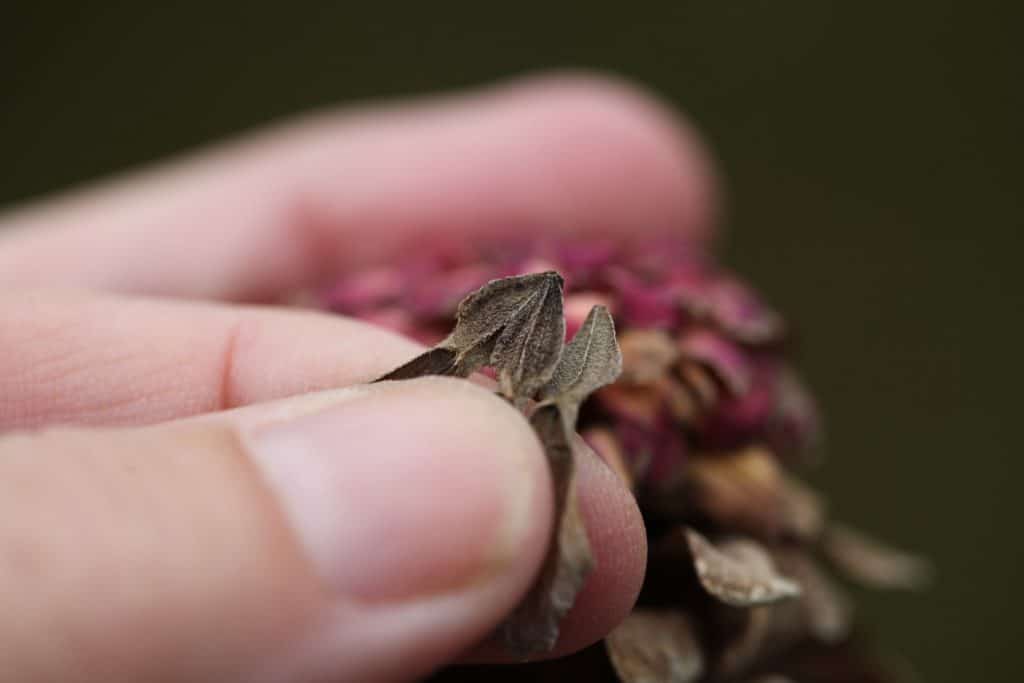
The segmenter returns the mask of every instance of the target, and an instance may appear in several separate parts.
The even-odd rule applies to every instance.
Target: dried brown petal
[[[503,388],[508,396],[527,396],[548,381],[559,356],[564,333],[561,299],[562,278],[555,271],[494,280],[466,297],[458,306],[455,330],[438,345],[382,377],[376,381],[408,379],[429,375],[451,375],[467,377],[485,365],[493,362],[503,374]]]
[[[769,647],[769,643],[773,628],[777,621],[775,617],[776,606],[765,605],[754,607],[746,611],[738,631],[732,634],[721,650],[715,663],[717,672],[727,677],[733,676],[750,668],[751,664],[760,658]]]
[[[632,329],[624,332],[619,339],[623,362],[622,381],[629,384],[648,385],[653,383],[668,371],[678,358],[678,351],[676,345],[668,334],[661,330],[643,329]]]
[[[742,539],[728,541],[716,547],[700,534],[692,529],[686,529],[686,537],[699,581],[707,592],[727,605],[745,607],[768,604],[800,595],[799,585],[777,573],[768,553],[753,541]]]
[[[778,463],[771,453],[760,447],[753,446],[734,453],[710,455],[692,458],[688,470],[688,497],[698,509],[722,527],[735,529],[762,537],[776,535],[782,476]]]
[[[725,628],[720,635],[722,645],[716,663],[719,674],[733,676],[745,672],[753,665],[775,655],[788,650],[810,637],[827,647],[838,642],[849,632],[851,612],[847,597],[831,583],[807,555],[795,549],[777,550],[772,555],[777,567],[799,583],[802,594],[794,599],[741,611],[727,607],[715,614]]]
[[[560,309],[560,292],[563,282],[562,277],[553,271],[494,280],[465,298],[458,306],[455,329],[439,346],[453,349],[458,354],[459,376],[467,376],[489,362],[493,351],[501,333],[522,310],[531,306],[542,306],[547,292],[553,288],[558,292]]]
[[[694,423],[702,413],[702,407],[693,391],[687,387],[672,374],[660,376],[652,388],[658,395],[671,416],[683,424]]]
[[[446,348],[438,347],[429,350],[376,380],[381,381],[412,379],[432,375],[449,375],[456,374],[457,367],[455,351]]]
[[[614,322],[607,308],[595,305],[574,338],[566,345],[550,383],[542,389],[542,398],[556,402],[570,409],[566,411],[571,416],[570,424],[574,424],[575,411],[585,398],[594,391],[614,381],[620,374],[622,367],[622,356],[616,340]]]
[[[822,529],[824,512],[821,499],[803,483],[784,473],[778,461],[770,451],[758,446],[752,446],[733,453],[708,455],[693,458],[688,469],[687,493],[694,506],[721,526],[736,529],[762,538],[773,539],[788,537],[804,540],[814,538]]]
[[[830,561],[847,577],[868,587],[883,589],[921,589],[931,582],[934,571],[927,559],[895,549],[844,525],[834,524],[826,532],[823,543],[823,548]]]
[[[558,405],[551,404],[537,408],[530,420],[543,445],[551,470],[554,487],[555,515],[554,535],[538,579],[525,599],[501,627],[506,646],[514,654],[522,657],[551,650],[557,641],[560,620],[567,614],[594,565],[584,523],[578,507],[574,483],[574,466],[571,443],[562,411]]]
[[[622,683],[689,683],[698,679],[704,672],[704,658],[689,619],[683,613],[637,608],[604,640],[612,664]]]
[[[825,524],[825,502],[821,496],[802,481],[790,475],[783,473],[782,478],[780,524],[783,532],[802,540],[808,541],[818,538],[822,532]]]
[[[497,334],[519,310],[541,291],[553,284],[560,289],[563,281],[555,271],[536,274],[510,277],[494,280],[467,296],[458,306],[456,317],[456,326],[450,337],[452,347],[459,349],[468,349]]]
[[[653,429],[661,412],[662,404],[662,397],[656,392],[647,387],[630,386],[620,382],[616,382],[603,388],[596,393],[595,397],[605,409],[615,417],[627,419],[644,427]]]
[[[777,551],[773,556],[779,568],[799,583],[803,592],[798,602],[801,614],[800,619],[809,635],[819,641],[827,644],[839,642],[848,636],[852,627],[853,609],[851,599],[825,574],[814,560],[805,553],[795,550]]]
[[[494,344],[490,357],[490,363],[498,372],[499,389],[504,396],[515,399],[529,399],[552,378],[562,352],[565,335],[565,322],[562,303],[561,278],[557,276],[550,278],[545,278],[531,297],[509,318]]]

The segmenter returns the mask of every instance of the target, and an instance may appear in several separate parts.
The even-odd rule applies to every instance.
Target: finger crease
[[[228,330],[222,354],[220,377],[220,383],[217,402],[217,410],[229,410],[238,406],[239,404],[235,395],[235,367],[244,323],[241,319],[234,322]]]

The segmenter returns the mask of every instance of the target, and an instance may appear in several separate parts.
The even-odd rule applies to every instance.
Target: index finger
[[[314,283],[350,264],[382,259],[421,238],[536,233],[591,234],[624,238],[682,232],[701,240],[710,233],[713,187],[710,169],[693,135],[652,99],[623,84],[592,77],[565,76],[534,79],[468,94],[310,117],[177,162],[58,199],[41,201],[0,218],[0,284],[75,286],[134,293],[255,301]]]

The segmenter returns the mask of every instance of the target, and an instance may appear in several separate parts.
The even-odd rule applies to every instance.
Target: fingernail
[[[403,600],[446,593],[478,583],[513,561],[542,520],[536,509],[544,477],[539,446],[522,417],[483,390],[468,383],[435,379],[374,385],[321,412],[263,427],[251,435],[249,449],[317,570],[336,593],[363,602]]]

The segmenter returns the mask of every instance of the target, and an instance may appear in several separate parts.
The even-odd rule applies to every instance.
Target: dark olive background
[[[774,302],[799,323],[804,371],[821,396],[828,417],[830,458],[813,479],[830,494],[836,513],[901,544],[926,551],[942,572],[935,590],[920,596],[863,595],[863,614],[887,650],[909,656],[928,681],[1019,681],[1011,648],[1020,639],[1022,474],[1013,425],[1021,425],[1018,406],[1021,289],[1016,269],[1024,227],[1020,138],[1024,107],[1021,11],[984,2],[689,1],[542,5],[469,3],[146,3],[82,2],[22,3],[0,4],[0,202],[5,204],[154,159],[305,108],[350,100],[458,87],[545,67],[577,66],[609,70],[647,84],[687,113],[706,135],[719,158],[726,190],[724,258],[762,287]]]

